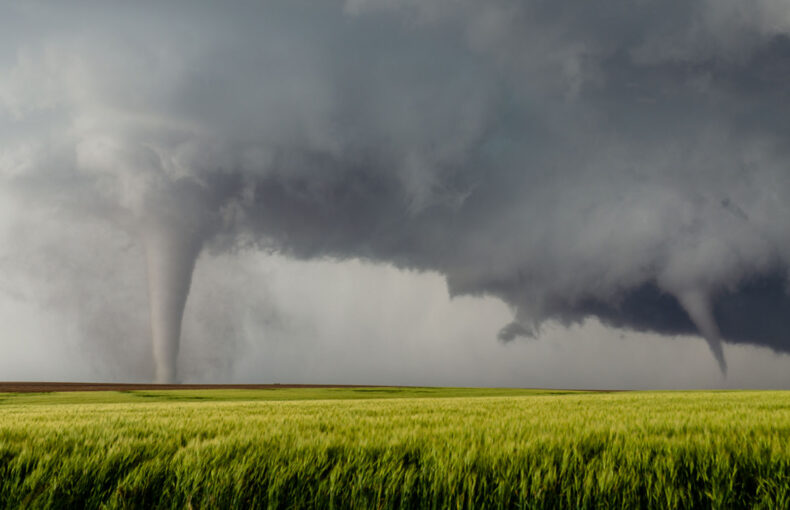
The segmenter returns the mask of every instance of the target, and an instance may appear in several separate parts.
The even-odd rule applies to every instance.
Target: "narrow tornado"
[[[723,350],[721,335],[713,314],[710,299],[705,292],[698,290],[692,290],[678,294],[678,300],[689,316],[691,320],[695,325],[700,333],[705,339],[719,366],[722,375],[726,376],[727,370],[727,365]]]
[[[206,221],[201,206],[202,201],[198,191],[191,186],[173,186],[173,187],[150,204],[147,213],[142,221],[142,232],[147,264],[150,316],[153,354],[155,365],[155,381],[159,383],[177,383],[177,363],[183,314],[190,288],[195,263],[203,245]]]
[[[201,244],[200,236],[195,233],[178,229],[174,225],[162,224],[147,228],[144,235],[145,248],[147,261],[150,316],[153,352],[155,363],[155,380],[159,383],[173,383],[177,381],[176,364],[180,341],[183,312],[191,284],[192,274]]]

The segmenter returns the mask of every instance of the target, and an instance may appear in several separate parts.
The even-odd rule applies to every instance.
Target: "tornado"
[[[726,360],[724,356],[721,334],[713,314],[710,299],[706,293],[700,290],[696,289],[678,293],[677,297],[681,305],[687,314],[707,343],[718,364],[722,375],[726,376],[727,370]]]
[[[188,187],[174,188],[169,193],[156,197],[142,221],[142,239],[146,255],[152,348],[155,367],[155,382],[165,384],[178,382],[177,365],[183,315],[189,292],[194,268],[205,238],[205,219],[201,213],[199,195]]]

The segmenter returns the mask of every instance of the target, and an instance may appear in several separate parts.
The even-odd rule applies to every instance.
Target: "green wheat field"
[[[643,392],[597,393],[528,390],[429,388],[338,388],[316,389],[155,391],[0,394],[0,508],[472,508],[790,508],[790,392]]]

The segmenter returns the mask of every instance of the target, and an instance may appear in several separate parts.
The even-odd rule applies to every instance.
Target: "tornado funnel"
[[[204,240],[205,232],[205,220],[200,213],[200,200],[196,194],[187,192],[183,189],[159,198],[155,206],[151,207],[142,223],[142,231],[147,263],[151,334],[155,369],[155,381],[159,383],[177,383],[177,363],[183,314],[190,288],[193,270]]]
[[[163,224],[147,228],[144,238],[147,261],[151,332],[156,374],[154,379],[159,383],[173,383],[177,381],[176,364],[180,340],[183,313],[191,283],[193,269],[201,246],[201,237],[195,233],[181,230],[173,225]]]
[[[175,225],[161,224],[147,228],[145,234],[145,249],[148,268],[148,298],[151,310],[151,338],[156,369],[156,383],[176,383],[176,362],[181,334],[181,323],[195,265],[201,244],[201,238],[196,233],[182,230]]]
[[[678,299],[681,305],[706,341],[719,366],[721,373],[726,377],[727,369],[727,365],[723,350],[721,335],[719,328],[714,317],[710,300],[706,293],[699,290],[692,290],[678,294]]]

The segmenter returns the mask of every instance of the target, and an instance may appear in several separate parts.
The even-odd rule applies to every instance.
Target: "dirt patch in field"
[[[126,383],[93,383],[71,382],[0,382],[0,393],[29,393],[52,392],[85,391],[119,391],[142,390],[191,390],[214,389],[249,389],[253,390],[262,389],[272,390],[277,389],[300,388],[364,388],[377,387],[370,385],[323,385],[301,384],[148,384]]]

